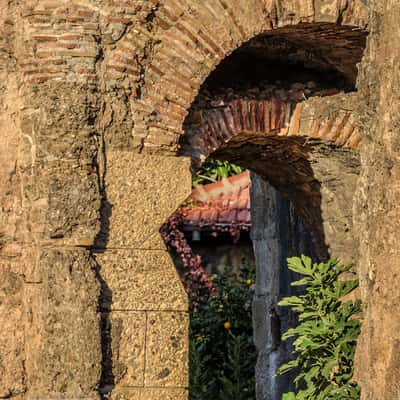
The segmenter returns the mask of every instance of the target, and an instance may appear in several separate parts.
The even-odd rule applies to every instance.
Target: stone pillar
[[[24,320],[23,341],[20,351],[24,353],[24,381],[26,386],[23,398],[35,399],[85,398],[98,400],[98,387],[101,370],[101,358],[98,305],[100,290],[96,269],[90,250],[98,231],[98,211],[100,207],[100,197],[95,160],[97,153],[94,122],[92,116],[96,109],[96,98],[93,87],[62,82],[45,84],[25,93],[23,100],[24,105],[18,122],[19,146],[19,156],[15,173],[19,180],[22,206],[18,240],[21,255],[19,264],[22,271],[23,293],[23,316]]]
[[[103,209],[100,234],[96,243],[95,257],[99,267],[99,274],[102,287],[102,342],[103,368],[101,392],[113,399],[146,400],[186,400],[188,383],[188,331],[189,323],[187,298],[177,272],[159,233],[161,226],[186,198],[190,194],[191,178],[188,158],[139,155],[132,152],[111,151],[106,154],[105,186],[103,192]]]
[[[282,297],[294,294],[296,290],[289,285],[297,277],[286,267],[286,258],[303,254],[315,257],[311,236],[300,217],[296,215],[293,205],[267,182],[256,175],[252,174],[251,198],[252,210],[252,228],[251,235],[253,243],[256,261],[256,288],[253,306],[254,339],[258,354],[256,369],[256,400],[280,400],[283,393],[290,391],[293,386],[293,377],[289,374],[279,378],[274,377],[279,366],[291,358],[291,345],[281,341],[281,334],[287,330],[295,321],[294,315],[287,309],[276,306],[278,302]]]
[[[23,313],[24,291],[24,273],[21,263],[21,241],[19,240],[22,214],[22,204],[20,182],[15,172],[18,157],[19,133],[16,121],[16,110],[18,106],[17,85],[17,76],[9,70],[3,50],[3,43],[0,38],[0,130],[1,134],[0,149],[0,254],[0,398],[20,396],[25,392],[26,388],[24,365],[24,317]],[[5,20],[0,15],[0,31],[4,32]],[[2,13],[6,14],[9,5],[2,4]]]
[[[400,3],[396,0],[371,2],[370,31],[367,50],[360,68],[358,83],[360,93],[359,114],[359,125],[364,137],[361,149],[362,170],[357,185],[354,219],[360,247],[358,266],[361,292],[363,303],[363,321],[357,347],[355,367],[355,379],[361,384],[361,400],[389,399],[400,399],[400,292],[399,288],[400,254],[399,238],[400,232],[400,137],[399,133],[400,121],[399,107],[400,93],[400,72],[399,65],[400,55],[399,34]]]

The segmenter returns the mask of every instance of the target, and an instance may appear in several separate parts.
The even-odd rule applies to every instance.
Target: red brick
[[[58,40],[58,37],[56,36],[37,35],[36,36],[35,34],[32,38],[37,41],[54,42]]]
[[[107,19],[109,23],[116,23],[127,24],[131,22],[132,22],[132,18],[126,17],[108,17],[108,19]]]

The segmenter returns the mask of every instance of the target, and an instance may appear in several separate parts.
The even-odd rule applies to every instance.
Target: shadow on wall
[[[100,286],[100,293],[98,301],[98,305],[100,314],[100,326],[99,326],[101,342],[101,372],[99,388],[99,392],[101,396],[111,392],[115,385],[113,358],[112,338],[117,337],[114,331],[119,328],[112,326],[116,321],[111,322],[110,316],[112,301],[112,290],[104,279],[101,273],[101,266],[97,261],[96,254],[100,254],[105,252],[109,241],[110,227],[110,221],[112,214],[112,205],[108,199],[106,185],[107,162],[105,142],[103,132],[102,141],[100,162],[96,166],[99,179],[98,183],[101,196],[100,221],[100,228],[95,240],[92,255],[96,263],[96,276]]]

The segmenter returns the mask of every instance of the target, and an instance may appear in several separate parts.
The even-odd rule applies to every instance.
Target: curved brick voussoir
[[[355,149],[361,140],[361,136],[356,127],[353,111],[357,94],[340,93],[327,97],[313,97],[306,99],[304,93],[299,98],[295,99],[299,94],[292,91],[286,97],[290,100],[282,100],[282,96],[259,100],[253,99],[237,99],[227,102],[220,100],[213,103],[220,104],[218,107],[192,111],[185,128],[185,135],[182,144],[182,153],[191,157],[196,165],[205,160],[208,156],[222,147],[227,147],[232,139],[241,135],[259,137],[257,136],[280,137],[302,137],[315,141],[322,141],[333,145]],[[324,92],[315,92],[322,95]]]
[[[135,128],[134,134],[140,136],[146,150],[153,151],[162,148],[174,151],[182,131],[182,126],[186,113],[204,81],[223,59],[253,38],[261,34],[278,32],[285,27],[292,26],[295,31],[298,27],[302,31],[315,27],[308,39],[313,43],[319,43],[329,33],[341,37],[341,32],[336,32],[338,21],[347,26],[349,33],[356,27],[365,28],[367,17],[367,7],[359,0],[355,0],[351,6],[345,6],[342,1],[334,0],[329,2],[284,0],[279,3],[267,0],[206,0],[197,2],[170,0],[160,2],[153,0],[148,2],[155,5],[151,29],[148,35],[154,43],[151,53],[145,60],[148,66],[140,78],[142,85],[139,101],[135,111],[140,122]],[[346,40],[337,44],[342,52],[340,60],[350,59],[352,54],[346,53],[346,46],[353,41],[346,36]],[[322,53],[320,48],[317,53]]]
[[[37,85],[47,81],[64,81],[99,85],[108,89],[124,87],[131,96],[131,115],[135,125],[132,129],[133,143],[136,147],[150,151],[175,153],[187,111],[197,94],[201,85],[210,74],[229,54],[260,35],[267,34],[278,38],[289,38],[296,45],[314,49],[314,59],[320,59],[319,54],[324,53],[322,63],[328,60],[344,60],[345,68],[332,62],[330,66],[342,72],[348,70],[347,65],[354,66],[359,60],[353,62],[354,46],[359,47],[359,31],[353,27],[365,28],[368,14],[368,10],[361,0],[354,0],[351,5],[339,0],[324,1],[302,0],[282,0],[278,2],[267,0],[209,0],[199,1],[181,0],[117,1],[112,0],[52,1],[39,0],[25,2],[21,7],[21,14],[24,21],[24,42],[19,51],[18,58],[26,86]],[[331,37],[339,37],[335,46],[331,46]],[[329,50],[330,46],[334,49],[334,55]]]

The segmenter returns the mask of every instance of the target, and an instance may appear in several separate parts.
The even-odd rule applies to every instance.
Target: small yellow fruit
[[[204,340],[204,336],[200,335],[196,337],[196,341],[199,343],[202,343]]]
[[[224,323],[224,328],[228,330],[232,328],[232,324],[228,321]]]
[[[253,280],[252,279],[248,279],[246,282],[247,285],[250,286],[253,284]]]

